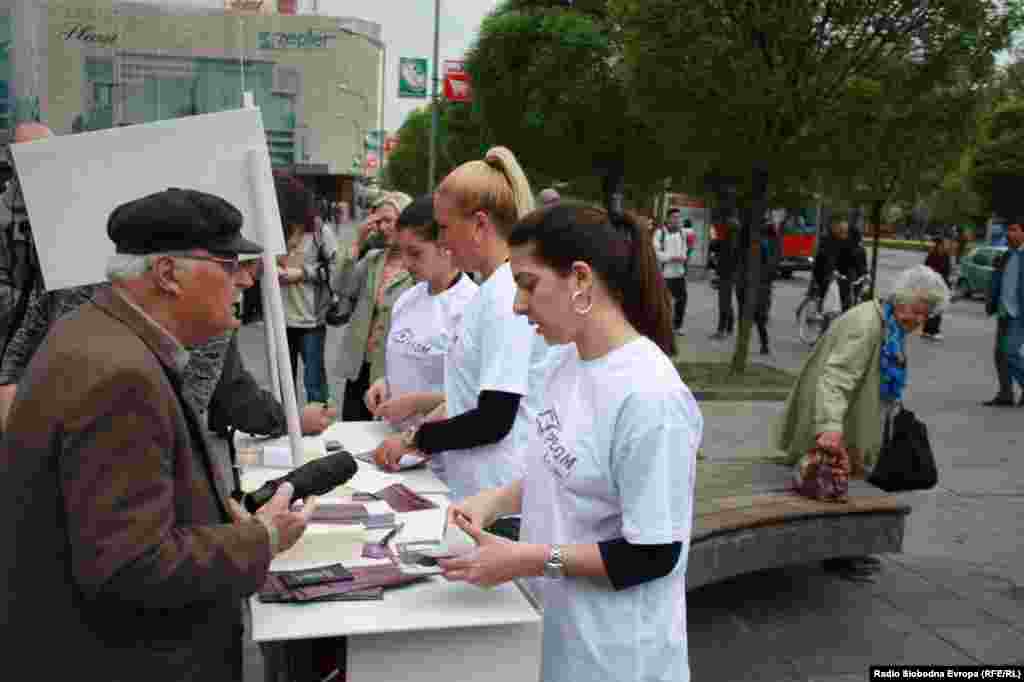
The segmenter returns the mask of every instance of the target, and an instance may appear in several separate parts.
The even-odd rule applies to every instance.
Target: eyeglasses
[[[237,258],[233,259],[221,258],[213,256],[193,255],[187,254],[185,255],[175,255],[174,258],[182,258],[192,260],[196,260],[212,262],[216,263],[221,266],[228,275],[232,276],[236,275],[243,266],[243,263]]]

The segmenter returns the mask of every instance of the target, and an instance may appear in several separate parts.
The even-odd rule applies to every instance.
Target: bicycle
[[[822,312],[823,295],[820,297],[813,286],[799,305],[795,312],[799,337],[806,345],[813,346],[817,341],[827,330],[832,321],[847,311],[850,306],[844,306],[842,310],[837,312]],[[870,289],[870,274],[865,274],[852,281],[850,288],[850,297],[851,305],[862,302],[866,300],[866,294]],[[848,277],[839,273],[833,273],[825,287],[826,292],[834,279],[838,282],[848,281]]]

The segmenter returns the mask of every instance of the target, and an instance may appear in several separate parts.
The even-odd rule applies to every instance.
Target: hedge
[[[932,243],[931,241],[892,239],[883,238],[878,241],[881,248],[885,248],[909,251],[917,251],[926,252],[930,250]],[[874,239],[867,236],[864,240],[864,246],[870,246],[874,244]]]

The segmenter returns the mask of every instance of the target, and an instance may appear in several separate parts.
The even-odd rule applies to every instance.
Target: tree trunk
[[[608,164],[603,170],[602,188],[604,195],[605,207],[611,215],[622,214],[624,209],[624,164],[621,160]]]
[[[760,285],[761,254],[760,229],[765,209],[768,172],[762,167],[755,167],[752,171],[752,188],[750,205],[743,213],[744,221],[739,248],[747,253],[744,271],[745,281],[737,281],[735,285],[745,287],[744,304],[742,310],[738,311],[740,316],[736,344],[730,370],[730,374],[737,375],[745,372],[748,362],[752,322],[757,305]]]
[[[875,199],[872,204],[872,220],[875,226],[875,232],[873,238],[873,250],[871,268],[871,277],[870,296],[872,299],[876,297],[877,277],[877,271],[880,241],[880,231],[884,201],[880,199]]]

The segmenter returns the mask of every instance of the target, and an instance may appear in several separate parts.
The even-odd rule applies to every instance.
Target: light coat
[[[371,329],[374,307],[381,318],[385,330],[389,329],[392,307],[399,297],[415,283],[407,271],[397,276],[385,291],[383,305],[378,307],[376,299],[377,290],[386,260],[386,251],[382,249],[370,250],[359,262],[346,257],[338,271],[332,286],[353,309],[340,345],[335,369],[338,376],[348,381],[356,380],[365,361],[370,363],[370,384],[385,375],[385,338],[381,339],[374,352],[367,357],[367,344]]]
[[[882,444],[880,387],[881,383],[880,363],[883,334],[883,313],[879,301],[869,301],[854,307],[833,322],[826,333],[817,343],[803,366],[787,400],[775,432],[775,446],[787,454],[790,462],[794,463],[812,447],[819,433],[833,431],[843,433],[846,447],[858,450],[869,466],[876,460]]]

